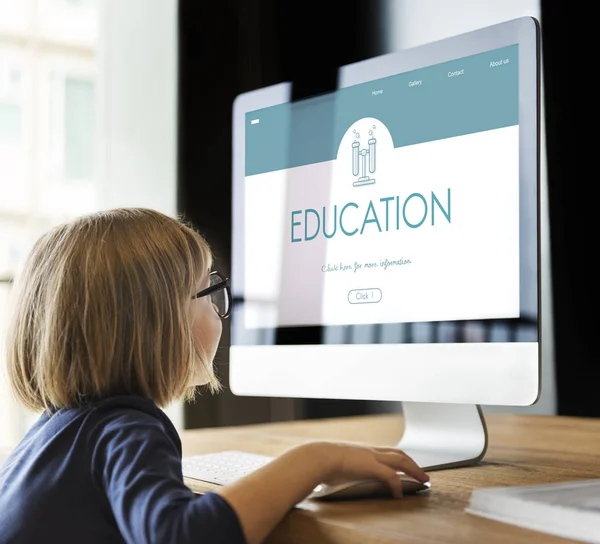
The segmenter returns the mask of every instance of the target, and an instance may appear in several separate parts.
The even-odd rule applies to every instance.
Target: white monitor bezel
[[[252,396],[458,403],[526,406],[536,402],[540,394],[541,352],[541,308],[539,308],[539,342],[430,344],[263,345],[232,345],[229,350],[230,388],[235,395]],[[345,87],[515,44],[519,45],[519,128],[520,178],[538,184],[538,209],[539,200],[539,23],[531,17],[523,17],[400,52],[385,55],[342,67],[339,73],[338,87]],[[291,82],[276,85],[238,95],[233,106],[233,226],[232,255],[240,255],[237,246],[242,236],[243,203],[237,196],[236,185],[245,183],[245,113],[290,101]],[[241,282],[243,267],[234,260],[232,267],[232,284]],[[541,292],[538,271],[538,301]],[[538,270],[540,262],[538,234]]]

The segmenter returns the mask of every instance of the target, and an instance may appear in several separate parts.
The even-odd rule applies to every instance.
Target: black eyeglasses
[[[223,319],[224,319],[230,316],[232,304],[232,297],[230,287],[230,280],[219,273],[215,271],[209,275],[210,286],[194,295],[191,299],[198,299],[206,296],[210,296],[213,305],[218,315]]]

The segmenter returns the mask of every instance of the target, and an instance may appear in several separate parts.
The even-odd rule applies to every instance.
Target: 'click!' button
[[[356,289],[349,291],[348,295],[348,299],[349,303],[354,304],[377,303],[381,300],[382,296],[381,290],[377,288],[370,288],[366,289]]]

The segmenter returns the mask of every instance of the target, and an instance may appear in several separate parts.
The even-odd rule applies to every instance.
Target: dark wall
[[[337,67],[383,53],[382,3],[378,0],[324,2],[308,1],[300,2],[269,0],[222,0],[218,2],[200,2],[196,0],[179,0],[178,161],[178,208],[205,236],[213,247],[217,260],[216,267],[229,274],[231,243],[231,129],[233,100],[240,93],[285,81],[294,81],[293,94],[297,98],[336,88]],[[273,403],[262,399],[236,398],[226,391],[217,397],[202,396],[187,412],[188,426],[246,423],[273,419]],[[302,403],[302,417],[315,417],[364,413],[367,404],[359,402],[325,401],[307,401]],[[227,386],[227,349],[230,334],[225,329],[216,367]]]
[[[577,82],[565,74],[565,70],[573,61],[572,51],[590,51],[591,43],[577,47],[582,41],[589,42],[596,31],[586,27],[585,21],[578,17],[578,32],[574,33],[572,25],[580,5],[564,0],[541,0],[542,50],[543,56],[546,127],[546,137],[550,222],[552,282],[558,413],[565,415],[600,417],[600,355],[598,307],[600,303],[598,273],[595,256],[599,230],[596,210],[588,207],[587,199],[596,195],[594,170],[598,151],[590,149],[594,143],[594,128],[587,129],[586,125],[595,116],[592,112],[595,104],[594,87]],[[574,122],[577,117],[580,121],[576,127]],[[583,55],[591,60],[593,56]]]

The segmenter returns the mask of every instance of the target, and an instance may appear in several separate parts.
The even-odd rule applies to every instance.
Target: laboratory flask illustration
[[[361,148],[360,134],[355,128],[353,132],[355,139],[352,143],[352,173],[354,177],[359,176],[353,183],[354,187],[374,184],[376,180],[369,174],[374,174],[376,170],[376,155],[377,141],[374,134],[377,125],[373,125],[369,132],[369,136],[366,146]]]

